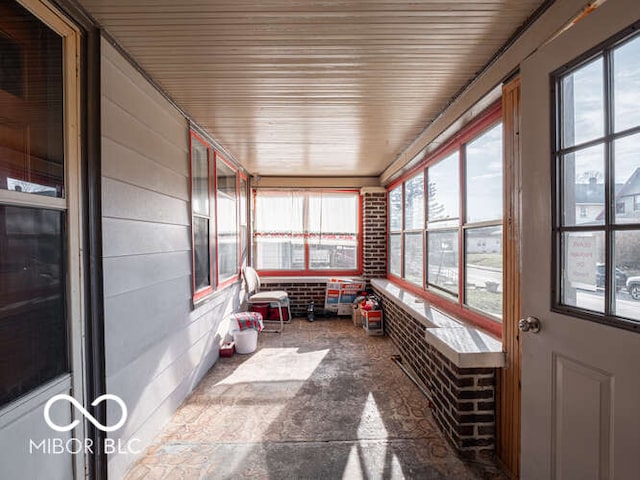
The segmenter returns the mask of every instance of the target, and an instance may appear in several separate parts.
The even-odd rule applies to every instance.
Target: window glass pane
[[[422,286],[423,282],[423,267],[424,263],[423,252],[423,233],[406,233],[404,238],[405,240],[404,259],[405,265],[405,279],[410,282]]]
[[[64,139],[63,116],[63,39],[15,2],[3,2],[3,14],[8,13],[8,21],[3,23],[4,32],[0,32],[0,188],[54,197],[64,197]]]
[[[257,269],[265,270],[302,270],[305,268],[304,245],[302,237],[292,237],[288,235],[278,238],[277,236],[257,237],[255,247]]]
[[[405,182],[405,208],[404,212],[405,218],[405,229],[412,230],[424,228],[424,173],[420,172],[418,175]]]
[[[604,150],[603,144],[565,155],[563,159],[563,173],[564,177],[563,194],[563,225],[603,224],[605,220]]]
[[[604,232],[563,232],[562,237],[563,262],[562,269],[562,303],[569,306],[573,306],[598,312],[604,312]]]
[[[604,135],[604,105],[603,62],[601,57],[594,61],[581,67],[569,75],[565,76],[562,80],[562,147],[569,147],[599,138]]]
[[[247,182],[244,178],[240,178],[240,192],[239,196],[240,206],[240,236],[241,254],[242,266],[246,265],[248,256],[248,235],[247,212],[247,207],[248,191]]]
[[[454,296],[458,297],[458,261],[459,263],[458,233],[457,229],[450,231],[428,231],[428,283],[450,292]]]
[[[208,171],[207,148],[194,138],[191,149],[192,169],[192,208],[193,212],[204,215],[209,215],[209,180]]]
[[[192,225],[194,241],[194,272],[195,290],[198,291],[211,286],[210,277],[209,248],[209,219],[200,217],[193,217]]]
[[[465,303],[473,308],[502,319],[502,307],[503,285],[502,226],[472,229],[468,229],[465,233],[466,238],[465,251],[466,256],[465,269]]]
[[[238,257],[238,228],[237,209],[236,205],[237,199],[237,173],[218,157],[216,164],[217,194],[217,223],[218,275],[220,279],[227,278],[232,276],[238,273],[239,266]]]
[[[495,220],[501,220],[503,216],[502,201],[502,173],[503,167],[502,144],[502,125],[498,124],[487,131],[466,146],[466,199],[467,223]]]
[[[402,228],[402,184],[389,192],[389,200],[388,204],[389,210],[389,225],[390,231],[400,231]]]
[[[256,198],[255,213],[256,230],[254,235],[255,243],[256,265],[258,269],[269,270],[301,270],[305,269],[304,246],[303,240],[304,234],[304,224],[303,217],[304,195],[298,192],[290,192],[258,191]]]
[[[615,237],[616,293],[615,309],[614,314],[636,320],[640,320],[640,230],[615,232]]]
[[[65,311],[65,285],[66,281],[64,251],[64,213],[60,212],[31,208],[0,206],[0,407],[61,374],[69,371],[67,348],[67,325]]]
[[[322,238],[310,238],[309,256],[309,266],[311,270],[353,270],[357,269],[357,240],[355,236],[344,236],[333,238],[324,235]]]
[[[628,137],[624,137],[616,141],[614,145],[615,163],[615,181],[616,223],[640,223],[640,134],[636,134]]]
[[[427,173],[428,181],[428,221],[431,222],[459,218],[459,202],[460,192],[459,169],[459,152],[456,151],[429,168]]]
[[[304,229],[303,214],[303,206],[304,198],[300,193],[286,192],[258,192],[256,199],[256,232],[262,235],[273,233],[281,234],[286,233],[290,234],[293,233],[302,234]]]
[[[309,232],[314,233],[349,233],[353,234],[358,232],[358,210],[359,194],[325,193],[318,193],[316,194],[309,194]]]
[[[636,35],[636,38],[622,45],[615,50],[613,56],[613,61],[614,73],[613,77],[614,89],[614,101],[615,115],[614,119],[615,131],[621,131],[640,125],[640,109],[637,108],[640,103],[640,37]]]
[[[391,234],[389,238],[389,271],[392,275],[401,276],[401,264],[402,260],[401,255],[401,234]]]
[[[247,225],[247,200],[248,196],[247,187],[247,181],[241,177],[240,180],[240,186],[239,199],[240,205],[239,207],[240,215],[239,219],[240,225]]]
[[[323,192],[308,194],[309,204],[308,214],[309,234],[309,269],[314,270],[355,270],[357,266],[357,248],[359,193],[345,193]]]

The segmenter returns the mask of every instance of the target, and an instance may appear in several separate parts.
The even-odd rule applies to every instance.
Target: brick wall
[[[316,311],[320,311],[324,307],[326,288],[326,283],[294,283],[284,282],[282,283],[274,283],[264,284],[261,288],[262,291],[283,290],[287,292],[289,296],[292,315],[295,317],[307,316],[307,307],[312,300],[315,303]]]
[[[387,211],[386,192],[382,189],[363,189],[363,279],[368,280],[374,278],[382,278],[386,277],[387,260]]]
[[[373,278],[382,278],[386,276],[386,214],[387,210],[386,203],[386,191],[381,188],[366,188],[362,190],[363,212],[363,236],[362,240],[363,256],[363,269],[362,278],[366,280]],[[296,316],[306,316],[306,312],[309,302],[314,301],[318,312],[322,309],[325,301],[326,283],[302,283],[281,282],[265,284],[260,288],[264,291],[273,290],[284,290],[288,292],[291,304],[292,314]]]
[[[426,327],[394,303],[393,298],[376,289],[377,294],[382,297],[385,319],[385,332],[392,340],[400,351],[404,365],[414,372],[415,376],[431,395],[431,405],[435,420],[448,439],[460,454],[466,457],[478,460],[485,460],[493,458],[495,447],[495,368],[458,368],[425,340]]]

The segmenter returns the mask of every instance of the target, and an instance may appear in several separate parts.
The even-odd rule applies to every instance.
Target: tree
[[[437,185],[433,182],[429,182],[427,190],[428,190],[428,219],[437,219],[442,218],[442,215],[445,209],[445,206],[435,200],[437,193]]]
[[[579,174],[577,178],[577,183],[591,183],[594,178],[596,183],[603,183],[604,179],[604,175],[601,171],[593,170],[588,170],[590,171],[585,171]]]

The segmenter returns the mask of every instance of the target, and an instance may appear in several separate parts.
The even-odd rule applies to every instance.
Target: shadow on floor
[[[467,464],[457,457],[436,426],[424,396],[389,358],[398,352],[387,337],[369,337],[345,318],[311,323],[295,319],[282,334],[260,334],[258,352],[220,359],[176,413],[173,419],[127,476],[127,480],[150,479],[379,479],[412,478],[424,480],[437,479],[504,479],[495,468]]]

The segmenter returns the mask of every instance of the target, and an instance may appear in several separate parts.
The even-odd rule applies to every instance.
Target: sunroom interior
[[[640,102],[640,6],[633,0],[423,1],[292,1],[2,0],[0,4],[0,428],[0,478],[148,478],[615,478],[631,478],[639,470],[640,420],[633,413],[640,394],[634,363],[640,360]],[[238,327],[234,314],[255,310],[276,332],[259,332],[256,351],[225,358]],[[286,291],[286,309],[248,302],[244,268],[256,269],[262,292]],[[365,295],[373,303],[354,309],[353,299]],[[335,290],[348,299],[333,304]]]

